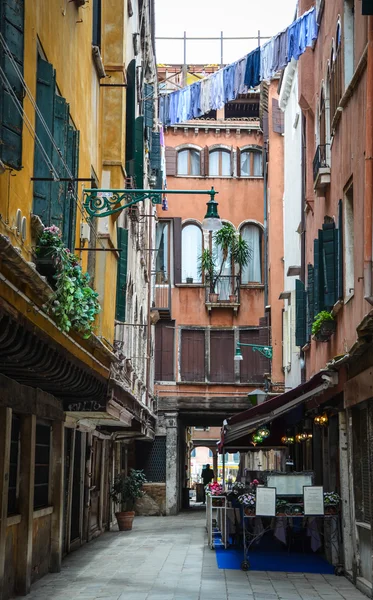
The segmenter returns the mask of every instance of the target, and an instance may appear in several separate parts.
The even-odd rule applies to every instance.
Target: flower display
[[[221,484],[217,483],[209,483],[205,488],[206,495],[213,496],[219,496],[223,495],[223,488]]]
[[[334,506],[339,504],[341,499],[338,493],[334,492],[325,492],[324,495],[324,504],[327,505],[334,505]]]
[[[246,487],[245,484],[241,482],[237,482],[237,481],[233,484],[231,492],[236,496],[242,495],[241,494],[245,491]]]
[[[256,503],[256,497],[255,495],[250,493],[246,493],[238,497],[238,501],[245,506],[251,507],[255,507]]]

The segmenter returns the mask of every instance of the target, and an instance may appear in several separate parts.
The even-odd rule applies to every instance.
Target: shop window
[[[245,224],[240,231],[242,238],[247,242],[251,252],[251,257],[247,265],[242,268],[241,277],[241,281],[243,284],[254,283],[262,283],[262,230],[257,224]]]
[[[193,149],[189,148],[178,151],[177,158],[177,174],[187,176],[197,176],[201,175],[201,166],[200,151]]]
[[[355,276],[354,271],[354,208],[353,185],[351,185],[345,193],[344,206],[344,282],[345,286],[344,291],[345,301],[349,299],[354,293],[354,280]]]
[[[199,259],[202,254],[202,230],[197,224],[186,224],[182,230],[182,282],[195,283],[202,283],[202,275],[198,267]]]
[[[20,440],[20,420],[14,413],[12,416],[11,441],[10,453],[9,474],[8,501],[8,515],[18,514],[18,503],[19,481],[19,474]]]
[[[209,176],[218,176],[229,177],[232,175],[231,168],[231,151],[224,149],[214,149],[209,152]]]
[[[51,439],[51,427],[37,422],[36,427],[35,460],[35,470],[34,493],[34,510],[50,505],[49,504],[50,463]]]
[[[263,177],[262,162],[262,152],[259,150],[245,150],[240,152],[240,173],[241,177]]]

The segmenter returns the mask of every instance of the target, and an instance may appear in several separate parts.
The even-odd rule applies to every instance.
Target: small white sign
[[[276,516],[276,487],[257,487],[256,492],[256,516]]]
[[[317,516],[324,515],[324,495],[323,486],[303,486],[304,510],[304,514],[308,516]]]

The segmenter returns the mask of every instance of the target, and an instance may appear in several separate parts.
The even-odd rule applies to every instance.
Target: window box
[[[330,173],[329,154],[329,150],[330,144],[324,144],[317,147],[313,162],[314,189],[318,191],[324,191],[330,184],[331,178]]]
[[[49,284],[54,288],[56,287],[56,282],[55,278],[56,272],[56,265],[55,260],[53,256],[54,250],[49,247],[39,247],[37,256],[36,261],[36,268],[39,273],[46,278]]]
[[[313,336],[316,341],[322,342],[326,342],[330,340],[331,336],[335,333],[336,329],[336,321],[324,321],[321,325],[320,330]]]

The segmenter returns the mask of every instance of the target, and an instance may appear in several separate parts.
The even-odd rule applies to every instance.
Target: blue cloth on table
[[[235,94],[234,85],[236,66],[237,63],[232,63],[234,64],[229,65],[223,69],[224,91],[224,98],[226,103],[231,101],[236,98]]]
[[[247,60],[247,56],[246,56],[236,62],[236,67],[234,77],[234,89],[235,99],[240,94],[244,94],[248,92],[247,87],[245,84],[245,75]]]
[[[248,54],[247,58],[245,74],[244,83],[247,87],[255,87],[259,85],[260,81],[260,48],[258,48],[249,54]]]

